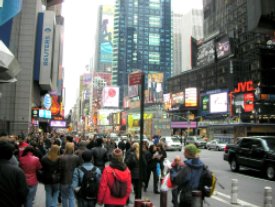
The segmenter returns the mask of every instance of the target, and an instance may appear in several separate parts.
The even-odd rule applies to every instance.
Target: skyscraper
[[[151,73],[162,73],[165,81],[171,76],[171,0],[117,0],[115,8],[114,33],[113,46],[113,74],[112,81],[114,85],[120,86],[120,92],[121,96],[120,101],[121,104],[123,95],[126,95],[126,90],[128,82],[128,74],[133,71],[138,70],[144,71],[146,76]]]

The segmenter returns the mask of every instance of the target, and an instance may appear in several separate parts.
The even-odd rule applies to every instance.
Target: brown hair
[[[132,146],[134,150],[135,154],[138,160],[140,157],[140,151],[139,147],[140,149],[139,143],[135,142]]]
[[[48,159],[52,161],[54,161],[58,159],[59,157],[60,151],[60,147],[57,145],[53,144],[50,149],[48,153]]]
[[[65,149],[64,154],[73,154],[74,152],[74,143],[72,142],[67,142],[65,146]]]

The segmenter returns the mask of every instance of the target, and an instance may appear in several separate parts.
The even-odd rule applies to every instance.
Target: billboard
[[[94,87],[97,88],[102,88],[102,86],[110,86],[112,82],[112,73],[100,72],[95,72],[94,75]]]
[[[105,107],[119,107],[119,88],[117,87],[111,86],[108,86],[104,87],[104,88],[102,92],[102,106]]]
[[[39,84],[43,90],[51,90],[52,79],[52,75],[53,49],[53,43],[54,39],[53,37],[54,33],[55,17],[55,13],[52,11],[45,11],[44,14],[43,26],[42,35],[42,40],[41,44],[42,44],[41,48],[40,65]]]
[[[151,103],[161,103],[163,100],[163,83],[164,77],[163,73],[149,73],[148,76],[148,87],[149,95],[148,102]]]
[[[231,54],[231,47],[229,38],[227,36],[223,36],[225,37],[222,37],[216,40],[215,46],[216,50],[217,59],[221,59]]]
[[[197,105],[197,88],[186,88],[185,91],[185,107],[197,107],[198,103]]]
[[[163,100],[164,110],[169,110],[171,107],[171,94],[169,93],[167,94],[163,94]]]
[[[112,59],[113,47],[112,42],[114,19],[114,8],[113,6],[105,5],[103,6],[102,7],[102,18],[99,37],[100,51],[100,62],[103,63],[107,63],[112,64]]]
[[[215,59],[215,51],[214,40],[210,40],[210,41],[204,43],[198,47],[197,52],[197,56],[196,65],[199,66],[208,65],[206,64],[214,63]]]
[[[171,110],[179,110],[182,105],[183,105],[184,101],[184,92],[181,92],[177,93],[171,94]]]
[[[226,92],[221,92],[223,93],[211,94],[210,95],[210,113],[224,113],[228,111],[228,93]]]
[[[237,114],[245,112],[252,112],[254,109],[254,102],[255,98],[253,93],[242,93],[240,94],[236,94],[233,96],[234,100],[233,103],[234,113]]]
[[[66,128],[66,121],[58,120],[51,120],[50,123],[51,128],[52,127],[59,128]]]

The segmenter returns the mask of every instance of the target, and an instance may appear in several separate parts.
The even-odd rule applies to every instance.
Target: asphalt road
[[[210,198],[206,199],[205,207],[228,207],[232,206],[259,207],[263,207],[264,192],[264,188],[268,186],[272,187],[273,191],[273,198],[275,198],[275,181],[270,181],[262,177],[262,175],[258,172],[253,171],[245,169],[241,169],[240,173],[234,173],[230,171],[229,164],[223,160],[223,152],[211,151],[205,150],[201,150],[201,158],[204,163],[217,175],[218,181],[224,188],[224,190],[218,183],[216,186],[216,194]],[[160,195],[154,194],[153,191],[153,184],[152,182],[153,178],[151,177],[150,181],[150,185],[147,192],[142,192],[142,199],[150,199],[153,203],[155,207],[160,207]],[[239,188],[238,199],[239,205],[234,205],[230,204],[230,199],[231,183],[232,179],[238,179],[239,184]],[[34,206],[37,207],[41,207],[45,206],[45,193],[43,185],[39,185]],[[182,152],[176,151],[174,152],[168,152],[168,158],[171,162],[176,155],[181,155],[182,159],[184,159]],[[167,207],[173,207],[171,203],[171,193],[169,190],[168,194]],[[132,192],[131,199],[132,203],[134,202],[134,195]],[[134,205],[131,203],[130,207]]]

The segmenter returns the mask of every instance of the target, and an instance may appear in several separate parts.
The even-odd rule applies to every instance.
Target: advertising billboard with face
[[[102,94],[102,106],[105,107],[118,107],[119,105],[119,88],[117,87],[111,86],[108,86],[104,87]]]
[[[163,100],[163,82],[164,78],[163,73],[149,73],[148,76],[148,87],[149,95],[148,102],[151,103],[161,103]]]
[[[224,113],[228,111],[228,93],[226,92],[221,92],[223,93],[211,94],[210,95],[210,113]]]
[[[113,30],[114,20],[113,22],[114,16],[114,7],[112,6],[111,6],[106,5],[102,6],[102,18],[100,32],[100,62],[103,63],[112,63],[112,57],[113,49],[112,42]]]
[[[210,40],[210,41],[204,43],[198,47],[197,51],[197,55],[196,66],[201,66],[209,64],[214,62],[215,60],[215,51],[214,40]]]
[[[215,45],[217,58],[220,59],[225,57],[229,55],[230,53],[231,55],[231,47],[229,38],[227,36],[223,36],[225,37],[220,38],[217,40],[216,41]]]
[[[197,107],[197,88],[186,88],[185,91],[185,107]]]

